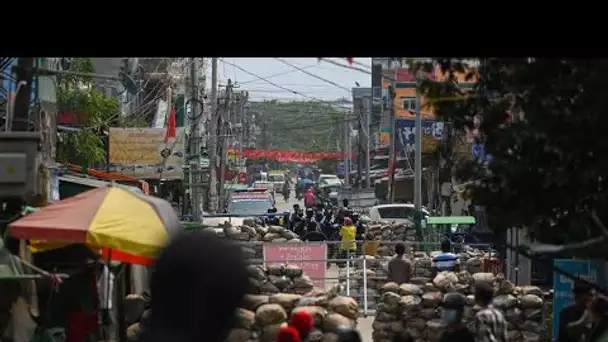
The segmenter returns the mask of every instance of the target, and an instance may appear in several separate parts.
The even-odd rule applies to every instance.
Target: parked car
[[[414,204],[400,203],[396,203],[392,204],[386,204],[374,206],[369,209],[369,216],[372,221],[383,221],[406,222],[411,221],[413,222],[414,218],[415,208]],[[424,217],[430,216],[430,212],[426,209],[422,207],[422,210]]]
[[[342,185],[342,182],[337,175],[327,174],[321,174],[317,180],[317,184],[321,185],[324,184],[331,184],[329,185],[338,184]]]

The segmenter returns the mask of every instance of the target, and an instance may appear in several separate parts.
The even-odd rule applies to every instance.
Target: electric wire
[[[309,96],[300,92],[282,86],[276,83],[271,81],[264,77],[262,77],[239,66],[233,63],[226,61],[222,58],[221,57],[220,61],[229,65],[233,66],[238,69],[256,78],[274,86],[278,88],[306,98],[321,102],[328,102],[321,99],[317,98],[313,96]]]
[[[447,102],[454,101],[462,101],[474,98],[479,98],[489,96],[482,94],[468,94],[461,96],[451,96],[431,99],[427,99],[426,102],[429,103]],[[325,61],[337,66],[348,69],[359,71],[372,76],[372,72],[364,69],[346,65],[325,58],[321,58],[321,60]],[[383,78],[391,82],[400,82],[396,78],[388,76],[387,77],[383,76]]]
[[[350,94],[351,94],[352,90],[352,89],[342,86],[341,85],[337,83],[317,75],[308,71],[281,58],[274,58],[277,60],[291,67],[296,69],[301,72],[305,74],[320,80],[336,87],[337,88],[344,90]]]

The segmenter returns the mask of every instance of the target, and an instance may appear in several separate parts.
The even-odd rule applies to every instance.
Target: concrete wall
[[[123,61],[123,57],[117,57],[113,58],[91,58],[93,63],[94,73],[119,77],[120,72]],[[97,79],[93,79],[93,81],[95,88],[102,92],[107,96],[117,97],[122,90],[122,86],[120,82],[111,80]]]

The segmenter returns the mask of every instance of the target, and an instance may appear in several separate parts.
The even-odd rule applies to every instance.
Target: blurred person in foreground
[[[446,326],[446,330],[442,334],[440,338],[440,342],[474,342],[474,338],[473,335],[463,323],[462,319],[466,302],[466,298],[462,293],[452,292],[444,295],[441,305],[441,319]]]
[[[404,243],[398,243],[395,248],[396,255],[389,261],[388,266],[388,282],[394,282],[398,284],[409,283],[411,279],[412,275],[412,269],[411,262],[405,257],[406,248]]]
[[[597,295],[587,304],[590,321],[591,322],[589,331],[585,337],[584,341],[589,342],[601,342],[608,341],[608,300],[605,296]]]
[[[235,324],[235,310],[243,303],[248,281],[248,275],[243,255],[240,247],[216,236],[200,232],[186,232],[174,238],[158,257],[151,278],[151,313],[146,325],[142,329],[138,342],[223,342]]]
[[[503,314],[500,310],[493,307],[491,303],[494,295],[494,289],[489,283],[477,281],[474,285],[474,292],[476,304],[480,306],[481,310],[475,315],[475,342],[507,342],[507,323]]]
[[[576,281],[573,287],[573,291],[574,303],[563,308],[559,313],[559,317],[558,334],[556,342],[565,342],[572,341],[573,330],[579,330],[577,327],[583,328],[584,325],[578,324],[583,317],[588,303],[592,300],[593,296],[592,288],[586,282]]]

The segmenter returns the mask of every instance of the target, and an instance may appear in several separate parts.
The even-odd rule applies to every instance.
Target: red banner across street
[[[252,149],[248,150],[243,150],[243,158],[262,159],[273,159],[282,162],[311,163],[323,159],[342,159],[345,155],[339,152],[331,153],[317,153],[299,152],[279,151]],[[237,156],[239,154],[238,150],[232,150],[228,152]]]

